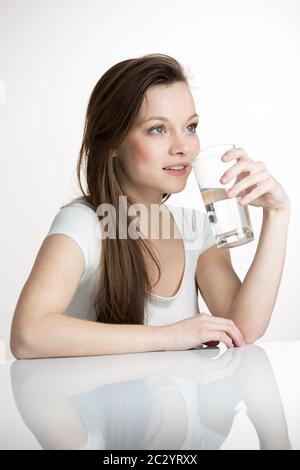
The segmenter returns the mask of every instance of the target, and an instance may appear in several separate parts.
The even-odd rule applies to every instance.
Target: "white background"
[[[300,71],[300,0],[294,0],[130,0],[41,0],[0,0],[0,189],[1,193],[0,340],[0,355],[9,357],[9,333],[12,315],[20,292],[29,274],[38,250],[59,207],[79,193],[76,185],[75,168],[82,137],[85,111],[93,87],[106,70],[121,60],[157,52],[171,55],[187,68],[200,121],[198,131],[202,147],[227,141],[244,148],[253,160],[261,160],[289,194],[292,206],[287,252],[283,276],[274,311],[268,330],[262,340],[295,340],[300,338],[299,291],[298,283],[299,249],[297,232],[299,212],[298,181],[299,177]],[[262,208],[249,207],[256,238],[254,242],[231,250],[234,268],[242,280],[254,258],[261,226]],[[168,202],[175,205],[184,205],[204,209],[193,174],[184,191],[171,197]]]

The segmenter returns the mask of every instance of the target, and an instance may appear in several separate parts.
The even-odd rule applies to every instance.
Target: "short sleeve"
[[[47,237],[54,234],[63,234],[68,236],[74,240],[79,246],[84,254],[85,264],[85,270],[87,270],[91,261],[91,255],[97,233],[97,228],[98,218],[96,213],[90,208],[86,206],[78,204],[75,204],[62,207],[55,217],[46,236]]]

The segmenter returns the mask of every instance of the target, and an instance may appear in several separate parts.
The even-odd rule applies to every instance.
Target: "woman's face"
[[[177,82],[170,85],[153,85],[148,89],[141,108],[136,125],[129,133],[126,138],[116,150],[116,158],[118,158],[120,170],[119,178],[121,186],[125,194],[137,201],[153,203],[160,203],[164,193],[175,193],[183,191],[192,168],[191,161],[199,152],[199,140],[194,126],[199,122],[196,114],[194,101],[188,85],[183,82]],[[184,162],[189,164],[183,176],[174,176],[163,168],[167,166],[179,165]]]

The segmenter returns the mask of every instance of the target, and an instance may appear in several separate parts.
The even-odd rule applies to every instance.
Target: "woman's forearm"
[[[124,325],[100,323],[79,319],[58,314],[48,314],[25,330],[18,340],[13,333],[11,348],[14,355],[19,359],[53,357],[87,356],[144,352],[163,350],[161,334],[161,327],[157,326],[143,325]]]
[[[234,299],[230,309],[230,317],[241,330],[247,342],[252,342],[263,335],[268,325],[275,304],[282,275],[286,251],[289,218],[290,216],[290,209],[269,211],[264,209],[262,226],[259,241],[254,259],[237,294]]]

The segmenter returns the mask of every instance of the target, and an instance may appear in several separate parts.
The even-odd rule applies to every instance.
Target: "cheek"
[[[196,134],[196,138],[193,146],[193,152],[192,150],[193,155],[197,155],[199,153],[200,147],[200,142],[198,137]]]
[[[153,166],[160,165],[162,160],[166,154],[166,150],[164,150],[162,143],[159,144],[153,140],[144,139],[146,140],[138,143],[135,147],[135,161],[138,167],[142,171],[146,166],[149,171],[149,167]]]

